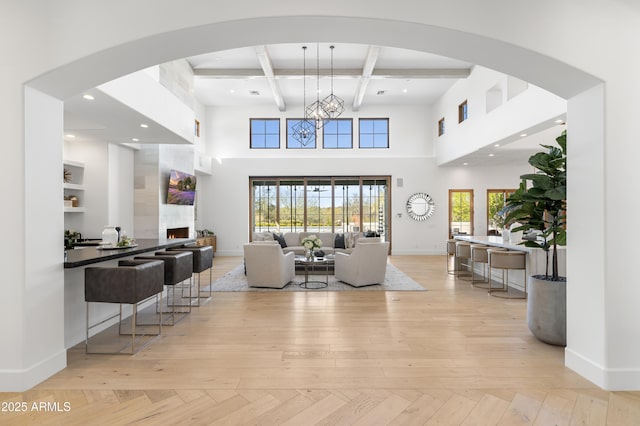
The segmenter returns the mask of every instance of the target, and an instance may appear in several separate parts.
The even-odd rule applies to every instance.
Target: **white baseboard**
[[[400,250],[392,249],[392,255],[400,255],[398,256],[405,255],[443,255],[447,254],[443,251],[438,249],[424,249],[404,250]],[[444,264],[444,259],[443,262]]]
[[[565,365],[586,379],[607,391],[636,391],[640,390],[640,368],[607,368],[591,360],[568,348],[565,348]]]
[[[25,369],[15,370],[0,370],[0,392],[25,392],[65,368],[67,364],[67,353],[64,349],[37,364]]]

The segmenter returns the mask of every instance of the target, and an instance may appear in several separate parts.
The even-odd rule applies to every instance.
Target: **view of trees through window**
[[[504,207],[507,196],[516,191],[513,189],[487,189],[487,217],[488,221],[487,226],[487,235],[502,235],[502,230],[504,226],[502,219],[497,213]]]
[[[297,178],[250,178],[252,204],[251,231],[298,232],[302,231],[315,232],[375,232],[388,241],[389,227],[389,187],[390,177],[319,177]]]
[[[449,231],[450,237],[457,234],[466,234],[473,235],[473,220],[474,216],[473,205],[473,190],[469,189],[467,190],[449,190],[449,210],[450,224]]]

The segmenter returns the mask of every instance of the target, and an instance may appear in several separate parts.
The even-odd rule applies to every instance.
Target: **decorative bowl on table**
[[[325,256],[325,252],[321,250],[318,250],[314,252],[314,256],[319,258],[323,258]]]

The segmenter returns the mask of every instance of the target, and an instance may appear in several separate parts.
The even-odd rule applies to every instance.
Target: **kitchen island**
[[[142,239],[136,240],[136,246],[129,248],[114,248],[104,249],[97,246],[88,246],[67,251],[66,259],[64,263],[64,268],[74,268],[84,266],[115,259],[120,259],[152,251],[181,246],[185,244],[195,243],[196,239],[180,238],[173,239]]]
[[[546,254],[542,249],[529,247],[519,244],[522,240],[512,241],[507,241],[503,240],[502,236],[480,236],[456,235],[453,239],[469,242],[473,244],[483,244],[488,246],[502,248],[510,250],[521,251],[527,253],[526,260],[526,274],[522,271],[513,271],[509,273],[509,286],[519,290],[524,291],[524,284],[528,275],[539,275],[545,273],[546,263]],[[566,247],[558,247],[558,260],[559,274],[566,277]],[[502,276],[500,272],[495,270],[492,279],[501,282]],[[482,275],[482,269],[486,265],[480,264],[475,266],[475,273]],[[551,258],[553,251],[549,251],[549,263],[551,263]]]
[[[68,349],[85,340],[86,326],[86,304],[84,296],[84,272],[86,267],[115,267],[120,260],[131,259],[136,256],[153,254],[153,252],[173,247],[177,247],[187,244],[195,243],[196,239],[183,238],[165,239],[137,239],[135,248],[102,249],[95,246],[88,246],[67,251],[64,263],[64,279],[65,283],[64,300],[65,334],[65,347]],[[119,309],[117,305],[111,304],[97,304],[91,308],[89,322],[94,324],[112,316]],[[127,317],[132,313],[129,305],[123,305],[123,317]],[[116,322],[106,322],[103,327],[94,329],[96,333]],[[141,309],[154,302],[141,305]]]

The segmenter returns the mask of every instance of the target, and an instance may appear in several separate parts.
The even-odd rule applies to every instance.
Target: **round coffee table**
[[[301,288],[310,289],[319,289],[328,287],[329,267],[334,265],[336,261],[332,258],[321,257],[315,257],[308,259],[303,256],[295,256],[295,265],[302,265],[304,268],[304,281],[299,284]],[[309,277],[310,272],[313,273],[322,270],[319,268],[324,268],[325,276],[325,280],[310,280]]]

